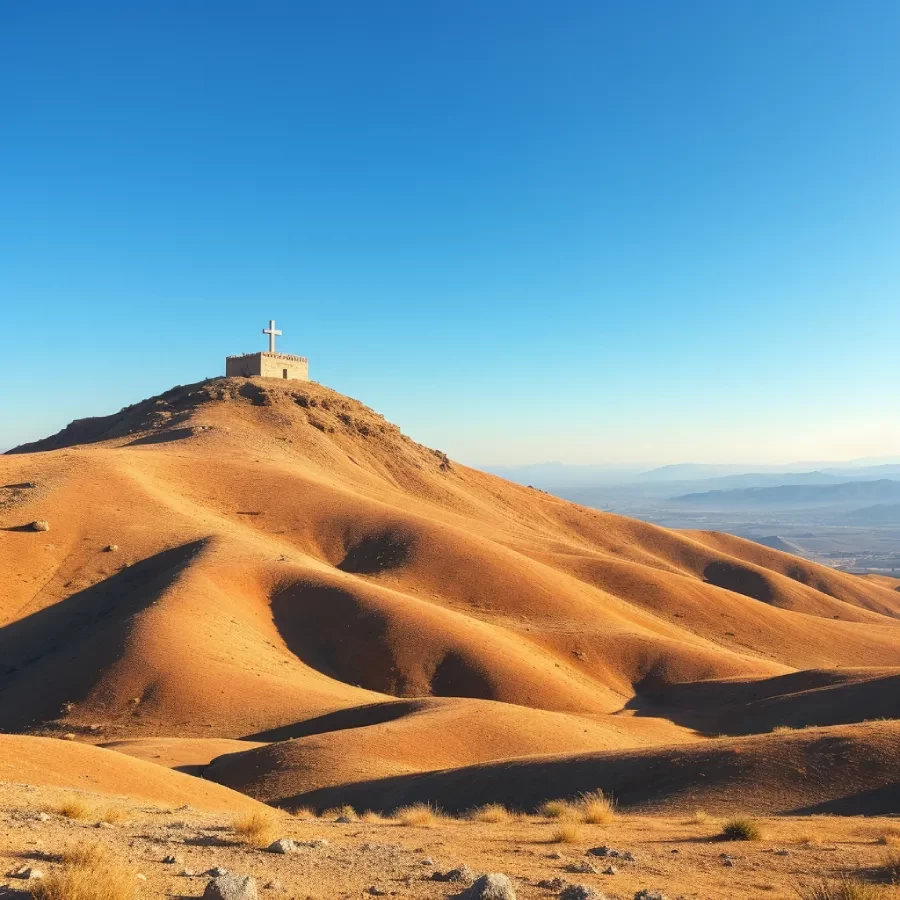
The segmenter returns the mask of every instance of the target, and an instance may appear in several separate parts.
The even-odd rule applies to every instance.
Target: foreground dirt
[[[582,825],[574,843],[552,843],[558,823],[536,816],[492,824],[450,819],[428,826],[404,826],[394,821],[337,823],[331,819],[299,818],[276,813],[276,835],[302,841],[325,839],[328,845],[282,856],[238,844],[231,816],[193,809],[138,805],[103,794],[0,783],[0,874],[28,864],[49,875],[60,866],[56,856],[82,842],[106,843],[139,880],[139,897],[201,897],[209,878],[202,873],[216,866],[257,878],[262,898],[320,898],[369,896],[371,887],[398,897],[443,898],[457,895],[466,885],[434,881],[431,874],[465,864],[477,872],[503,872],[512,877],[519,898],[550,898],[560,890],[539,887],[540,880],[559,878],[600,889],[609,898],[630,899],[640,888],[663,891],[670,900],[755,897],[796,898],[798,886],[845,873],[876,885],[879,897],[897,898],[897,889],[883,883],[885,857],[900,849],[900,819],[885,817],[791,817],[759,819],[764,838],[752,843],[724,843],[716,840],[722,821],[693,816],[680,818],[621,815],[609,825]],[[604,860],[585,852],[603,844],[634,854],[635,861]],[[55,811],[61,803],[74,798],[89,810],[87,818],[76,822]],[[27,881],[0,877],[0,896],[27,896]],[[598,874],[573,874],[566,867],[592,860]],[[114,824],[97,825],[99,818],[117,818],[109,810],[123,818]],[[599,874],[610,862],[617,865],[616,875]],[[179,858],[173,865],[161,862],[169,854]],[[720,854],[731,854],[734,865],[727,866]]]

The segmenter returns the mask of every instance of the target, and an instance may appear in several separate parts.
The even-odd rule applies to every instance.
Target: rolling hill
[[[321,385],[260,379],[216,379],[171,390],[109,416],[76,421],[58,434],[0,456],[0,572],[0,730],[30,734],[70,733],[129,755],[195,771],[268,801],[350,795],[362,785],[406,778],[443,792],[454,772],[509,771],[530,779],[551,756],[554,777],[531,792],[583,788],[677,759],[725,758],[734,751],[711,734],[758,741],[760,767],[773,758],[782,734],[761,734],[780,724],[845,729],[864,719],[897,715],[895,677],[900,674],[900,594],[888,586],[822,567],[749,541],[710,532],[679,532],[592,510],[460,465],[408,437],[372,410]],[[793,809],[828,800],[827,791],[784,792],[782,766],[757,799],[761,809]],[[891,766],[882,731],[862,728],[846,738]],[[507,776],[475,778],[466,802],[480,802],[508,789]],[[685,795],[676,785],[659,797],[680,803]],[[47,520],[50,531],[32,531],[34,520]]]

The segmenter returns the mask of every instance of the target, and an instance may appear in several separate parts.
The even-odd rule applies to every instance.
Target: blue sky
[[[272,316],[285,333],[279,348],[309,356],[313,377],[376,408],[416,438],[470,463],[569,462],[783,461],[900,454],[897,408],[900,364],[900,5],[892,0],[742,0],[613,2],[558,0],[345,0],[337,2],[30,2],[0,4],[0,448],[50,433],[75,417],[109,412],[170,387],[222,373],[225,354],[265,348],[261,330]]]

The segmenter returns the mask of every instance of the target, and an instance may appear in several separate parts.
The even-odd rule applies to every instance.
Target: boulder
[[[469,889],[469,897],[473,900],[516,900],[516,894],[512,883],[507,875],[500,873],[491,873],[480,876]]]
[[[294,853],[299,849],[299,845],[293,839],[278,839],[270,844],[266,849],[268,852],[282,854]]]
[[[34,520],[30,525],[31,530],[38,532],[48,532],[50,529],[49,522],[45,520]]]
[[[257,885],[254,877],[228,874],[214,878],[206,886],[203,896],[205,900],[257,900]]]

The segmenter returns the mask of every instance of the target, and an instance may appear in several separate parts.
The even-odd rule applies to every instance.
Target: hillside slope
[[[392,772],[424,771],[542,753],[603,751],[696,742],[700,732],[736,731],[734,702],[759,710],[743,685],[773,684],[797,671],[857,669],[853,682],[867,685],[864,718],[896,714],[890,675],[900,672],[900,593],[880,583],[827,569],[754,543],[713,533],[678,532],[591,510],[459,465],[416,443],[370,409],[320,385],[259,379],[218,379],[178,388],[104,418],[78,421],[55,436],[0,457],[0,572],[0,730],[75,733],[93,741],[157,737],[306,741],[304,790]],[[404,752],[372,750],[385,736],[366,730],[367,712],[407,699],[432,703],[396,718]],[[821,724],[821,704],[785,699],[793,724]],[[717,685],[717,705],[700,712],[682,685]],[[441,741],[477,723],[478,740]],[[502,716],[484,716],[484,701],[504,703]],[[281,748],[280,767],[291,771],[293,749]],[[771,719],[756,710],[747,721],[771,728]],[[849,701],[836,722],[856,721]],[[49,532],[30,531],[32,520],[48,520]],[[191,762],[207,753],[192,745]]]

